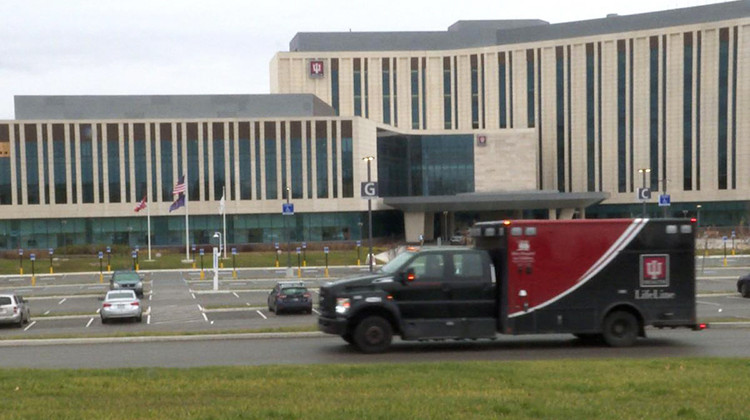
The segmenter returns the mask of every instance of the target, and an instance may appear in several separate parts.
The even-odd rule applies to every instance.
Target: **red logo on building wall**
[[[309,76],[315,78],[320,78],[324,77],[325,73],[324,66],[324,60],[309,60]]]
[[[640,260],[640,283],[641,287],[664,287],[669,286],[669,255],[663,254],[658,255],[641,255]]]

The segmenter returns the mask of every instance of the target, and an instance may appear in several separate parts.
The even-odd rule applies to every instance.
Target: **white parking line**
[[[256,310],[257,313],[265,319],[269,319],[259,310]]]
[[[193,298],[195,301],[196,297],[194,293],[191,293],[192,298]]]
[[[721,304],[713,303],[714,302],[698,301],[696,299],[696,303],[707,305],[718,306],[722,306]]]
[[[98,314],[100,314],[101,308],[98,308],[96,312]]]
[[[150,325],[151,320],[151,316],[150,313],[147,317],[147,325]]]
[[[153,293],[152,291],[149,295],[148,300],[151,301],[152,299]]]
[[[33,327],[37,322],[38,321],[34,321],[30,323],[24,330],[25,331],[26,331]]]
[[[63,298],[62,300],[58,302],[58,306],[59,305],[63,303],[67,300],[67,298]]]
[[[94,320],[93,316],[91,319],[90,317],[90,319],[86,325],[86,329],[87,328],[91,325]]]
[[[44,315],[48,315],[51,311],[49,310],[45,312]]]
[[[312,311],[318,315],[320,315],[320,312],[313,308]]]
[[[205,312],[203,313],[202,314],[202,315],[205,321],[208,322],[208,319]]]
[[[233,292],[233,295],[239,299],[241,297],[235,292]]]

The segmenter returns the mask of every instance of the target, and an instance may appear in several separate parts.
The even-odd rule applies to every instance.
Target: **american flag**
[[[179,179],[173,190],[173,195],[176,195],[185,193],[186,189],[185,181],[185,177],[183,174]]]
[[[147,207],[147,196],[144,196],[142,200],[138,203],[134,209],[135,212],[138,212],[143,209]]]

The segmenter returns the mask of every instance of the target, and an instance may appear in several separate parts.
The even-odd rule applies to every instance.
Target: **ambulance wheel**
[[[635,316],[628,312],[622,311],[616,311],[608,314],[604,321],[602,335],[605,342],[612,347],[625,347],[633,345],[637,339],[639,328],[638,321]]]
[[[391,344],[393,332],[390,323],[382,317],[378,316],[369,316],[358,323],[353,332],[353,338],[354,344],[362,353],[380,353],[385,351]]]

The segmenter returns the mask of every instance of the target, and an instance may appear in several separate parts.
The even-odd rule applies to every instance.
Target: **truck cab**
[[[320,289],[320,309],[319,326],[322,331],[339,335],[362,351],[367,353],[382,351],[389,346],[394,334],[399,335],[405,340],[417,339],[473,338],[492,337],[496,334],[497,299],[494,273],[488,254],[482,250],[453,246],[445,247],[424,248],[417,251],[405,251],[373,274],[326,284]]]

